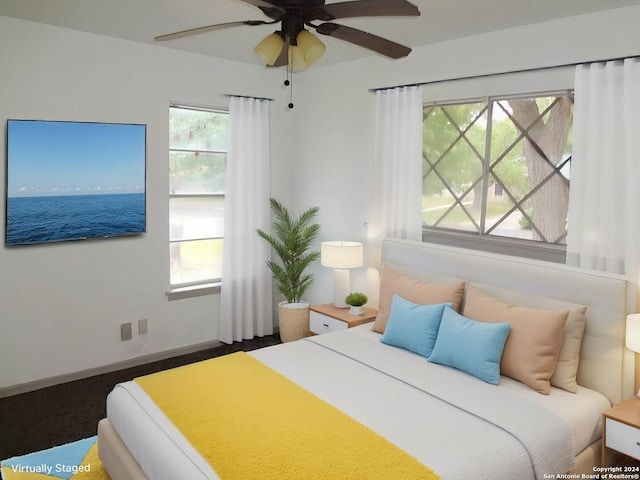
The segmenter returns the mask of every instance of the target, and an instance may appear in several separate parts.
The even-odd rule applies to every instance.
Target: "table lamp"
[[[334,284],[333,305],[338,308],[347,308],[345,301],[346,296],[350,293],[350,274],[349,269],[363,266],[363,244],[358,242],[334,241],[321,242],[321,265],[327,267],[334,269]]]

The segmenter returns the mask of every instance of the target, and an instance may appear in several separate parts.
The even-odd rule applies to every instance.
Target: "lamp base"
[[[339,308],[347,308],[348,306],[345,302],[346,297],[350,292],[350,275],[348,269],[334,269],[334,284],[333,303],[334,307]]]

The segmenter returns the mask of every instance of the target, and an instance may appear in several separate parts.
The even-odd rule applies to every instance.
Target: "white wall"
[[[297,88],[296,118],[303,118],[296,136],[296,201],[302,205],[320,205],[323,240],[358,240],[367,242],[365,249],[371,267],[376,266],[377,253],[375,244],[367,240],[366,222],[369,214],[367,207],[369,168],[372,151],[375,105],[375,95],[369,89],[532,68],[640,54],[638,27],[640,20],[640,6],[625,8],[489,33],[417,48],[405,59],[393,61],[377,57],[330,67],[312,69],[301,75],[304,80]],[[457,99],[483,95],[573,88],[573,68],[559,72],[546,70],[532,74],[490,78],[476,81],[452,82],[425,87],[425,100]],[[331,271],[316,264],[316,282],[307,296],[311,303],[331,302]],[[363,268],[351,272],[352,290],[362,290],[370,296],[370,302],[375,305],[377,272],[372,269]]]
[[[272,107],[272,193],[298,211],[317,204],[320,208],[321,240],[365,240],[369,267],[375,267],[376,252],[367,238],[369,182],[375,96],[368,89],[439,79],[637,54],[637,26],[640,21],[640,6],[481,35],[415,49],[408,59],[393,61],[376,57],[329,67],[317,67],[295,76],[295,109],[287,110],[288,90],[281,88],[282,73],[161,48],[0,17],[0,123],[4,125],[7,118],[29,118],[146,123],[148,127],[148,157],[147,182],[148,232],[144,237],[80,243],[0,249],[0,321],[0,388],[209,341],[217,338],[219,296],[213,295],[169,302],[164,294],[168,287],[168,104],[173,101],[225,107],[225,92],[275,98]],[[317,280],[306,298],[314,304],[331,301],[331,272],[317,264],[313,269]],[[149,334],[124,342],[119,341],[119,323],[149,318]],[[375,269],[362,268],[352,273],[352,288],[367,292],[375,303]],[[431,89],[444,98],[460,97],[455,83]],[[4,177],[5,162],[0,160],[0,177]],[[4,127],[0,134],[0,143],[4,144]],[[339,43],[332,42],[328,48],[338,48]]]
[[[271,128],[273,188],[287,192],[290,176],[282,175],[290,158],[291,144],[283,134],[291,126],[292,116],[287,107],[286,91],[282,89],[280,72],[173,50],[0,17],[0,178],[5,178],[5,127],[7,118],[147,123],[147,233],[141,237],[10,248],[0,247],[0,388],[106,365],[150,354],[216,340],[218,335],[218,294],[168,302],[165,292],[169,289],[168,202],[168,107],[171,102],[222,107],[228,106],[227,94],[240,94],[274,98]],[[143,318],[149,320],[149,334],[138,337],[134,322],[134,339],[121,343],[118,325]],[[3,192],[1,209],[4,217],[4,196]]]

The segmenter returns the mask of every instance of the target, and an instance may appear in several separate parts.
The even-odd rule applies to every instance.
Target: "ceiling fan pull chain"
[[[289,110],[294,108],[293,99],[293,73],[291,72],[289,72],[290,76],[290,80],[286,80],[289,82],[290,96],[290,101],[288,105]],[[288,66],[287,69],[288,70],[289,70]]]
[[[290,93],[290,97],[288,106],[289,110],[294,108],[293,99],[293,75],[291,53],[288,54],[288,59],[286,67],[286,79],[284,83],[285,86],[289,87]],[[289,49],[290,42],[289,42],[288,37],[285,44],[285,48]]]

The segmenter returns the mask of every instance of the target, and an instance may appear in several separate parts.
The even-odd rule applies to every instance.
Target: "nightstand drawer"
[[[640,459],[640,430],[631,426],[606,417],[606,438],[605,440],[607,448],[610,448],[636,459]]]
[[[310,331],[317,334],[321,334],[340,330],[344,330],[348,328],[347,323],[327,316],[311,310],[310,313]]]

